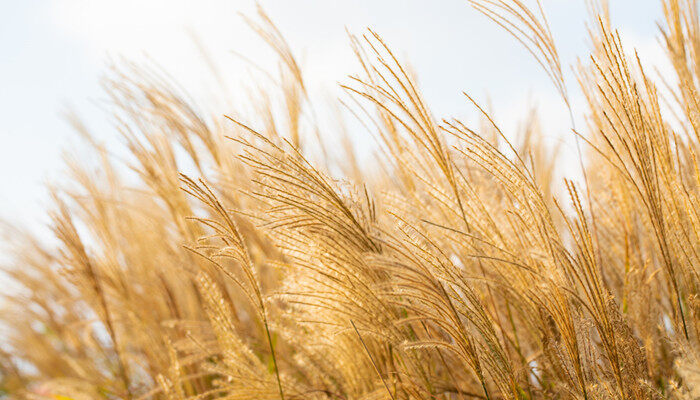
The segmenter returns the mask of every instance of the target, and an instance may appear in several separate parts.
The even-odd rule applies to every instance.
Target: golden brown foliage
[[[661,35],[676,76],[660,90],[637,57],[624,48],[608,17],[606,4],[592,3],[591,55],[578,66],[578,80],[587,101],[584,132],[573,131],[585,152],[583,183],[555,181],[557,160],[539,134],[536,118],[529,121],[518,144],[511,143],[483,106],[466,96],[483,121],[477,128],[457,119],[435,117],[422,95],[414,78],[375,31],[350,39],[361,68],[345,85],[353,112],[380,139],[379,167],[359,166],[349,143],[339,169],[348,172],[343,177],[313,163],[307,141],[320,139],[301,70],[279,31],[264,14],[251,25],[280,57],[279,93],[264,95],[256,116],[218,118],[202,114],[176,89],[148,69],[125,66],[107,84],[119,130],[125,139],[136,179],[124,177],[120,161],[95,140],[87,139],[101,163],[96,171],[78,162],[69,163],[73,185],[54,192],[53,230],[57,247],[11,231],[17,245],[13,264],[4,268],[13,285],[1,302],[4,337],[0,343],[0,384],[9,397],[33,399],[452,399],[700,399],[700,171],[696,154],[700,148],[700,24],[695,0],[664,0],[665,25]],[[538,59],[572,114],[561,62],[542,7],[531,10],[521,1],[471,0],[472,5],[512,33]],[[279,97],[285,113],[273,112],[271,103]],[[91,137],[76,119],[76,129]]]

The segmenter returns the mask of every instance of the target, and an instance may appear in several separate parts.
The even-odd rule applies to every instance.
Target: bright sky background
[[[118,146],[118,136],[107,124],[99,104],[105,97],[98,84],[108,59],[120,56],[142,61],[146,54],[198,97],[212,90],[212,79],[192,39],[193,31],[232,82],[245,83],[247,67],[229,51],[234,50],[269,67],[269,53],[237,14],[254,15],[255,2],[246,0],[20,0],[0,0],[0,218],[35,229],[45,223],[44,211],[48,204],[44,183],[61,175],[63,152],[72,148],[78,140],[61,114],[69,107],[77,111],[104,140]],[[334,85],[356,70],[345,29],[359,34],[368,26],[378,32],[402,59],[412,65],[430,105],[438,115],[474,115],[461,93],[465,90],[481,101],[490,100],[497,118],[508,128],[524,118],[533,104],[539,107],[546,135],[557,141],[569,132],[568,115],[549,81],[526,51],[507,34],[470,7],[466,0],[419,1],[407,0],[268,0],[260,2],[298,55],[313,91],[334,93]],[[657,23],[661,17],[660,0],[611,0],[613,21],[620,28],[625,42],[637,47],[643,57],[656,62],[663,54],[656,43]],[[586,14],[583,0],[543,0],[564,63],[572,64],[578,56],[585,56],[588,47],[584,23]],[[573,104],[582,112],[580,95],[575,95]],[[570,86],[575,86],[569,72]]]

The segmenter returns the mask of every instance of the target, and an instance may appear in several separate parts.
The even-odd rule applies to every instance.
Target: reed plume
[[[522,0],[469,0],[471,5],[511,33],[537,59],[572,115],[572,134],[579,142],[583,177],[557,178],[562,161],[543,136],[536,117],[527,120],[518,138],[503,129],[484,104],[465,92],[465,103],[480,116],[477,124],[433,113],[412,72],[375,30],[349,38],[359,69],[341,85],[347,95],[341,103],[378,139],[377,159],[361,166],[350,139],[321,133],[301,67],[282,34],[264,13],[247,21],[279,57],[279,84],[250,99],[254,113],[236,109],[221,117],[198,109],[183,91],[151,68],[125,63],[114,70],[106,83],[116,127],[130,155],[122,159],[101,144],[75,116],[70,119],[89,146],[94,164],[69,159],[70,184],[52,189],[52,244],[12,227],[5,230],[12,260],[3,269],[9,283],[0,303],[3,338],[0,342],[0,397],[23,399],[388,399],[700,399],[700,171],[696,154],[700,149],[700,24],[695,0],[662,0],[664,14],[660,37],[676,76],[657,79],[613,27],[605,2],[590,1],[590,55],[576,65],[575,76],[585,99],[585,109],[573,108],[562,62],[541,3],[530,9]],[[320,149],[336,144],[346,154],[317,162]],[[586,126],[573,127],[575,114]]]

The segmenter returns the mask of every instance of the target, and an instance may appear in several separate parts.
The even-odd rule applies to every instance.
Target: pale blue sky
[[[197,96],[204,97],[213,85],[206,68],[196,51],[189,32],[196,32],[233,84],[245,82],[245,67],[228,50],[235,50],[265,65],[271,58],[236,13],[253,13],[255,2],[246,0],[206,0],[202,1],[154,0],[0,0],[0,209],[0,218],[31,227],[42,226],[47,203],[44,182],[59,178],[62,170],[62,151],[71,149],[78,140],[60,114],[69,106],[79,112],[102,139],[117,147],[120,139],[108,125],[98,104],[104,97],[98,83],[109,57],[123,56],[138,60],[146,53]],[[540,106],[544,127],[554,141],[568,134],[568,117],[549,81],[524,49],[499,28],[469,7],[467,0],[419,1],[335,0],[269,0],[260,2],[301,58],[307,77],[316,91],[326,88],[333,94],[333,85],[355,70],[344,28],[360,33],[367,26],[380,33],[401,58],[413,65],[428,101],[439,115],[472,115],[460,92],[467,91],[482,101],[490,98],[497,117],[509,128],[522,119],[533,103]],[[661,14],[658,0],[611,0],[613,22],[621,28],[625,42],[638,47],[643,56],[655,61],[662,56],[655,39]],[[565,63],[569,64],[587,51],[584,0],[543,0],[550,22]],[[580,107],[580,98],[575,94],[574,105]]]

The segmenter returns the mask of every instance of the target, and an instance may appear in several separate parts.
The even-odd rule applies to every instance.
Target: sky
[[[217,91],[217,85],[196,43],[200,42],[226,77],[232,97],[247,84],[249,68],[236,53],[274,69],[271,54],[247,26],[239,14],[254,16],[256,3],[248,0],[24,0],[20,1],[0,0],[0,219],[34,230],[46,225],[45,211],[49,205],[45,183],[59,181],[64,170],[63,155],[76,149],[78,138],[64,118],[69,109],[81,116],[96,135],[111,146],[120,146],[119,136],[108,124],[104,108],[106,97],[100,83],[110,62],[123,58],[139,62],[147,59],[158,65],[198,99]],[[462,92],[490,104],[497,120],[508,129],[514,129],[536,105],[548,140],[565,142],[565,151],[572,152],[568,114],[551,83],[527,52],[500,28],[471,8],[466,0],[417,1],[411,0],[267,0],[258,2],[282,32],[300,61],[311,91],[332,97],[338,93],[337,84],[347,82],[347,75],[358,72],[346,32],[361,33],[368,27],[379,33],[401,59],[412,66],[428,103],[439,116],[467,116],[474,115]],[[657,64],[664,56],[656,40],[661,13],[658,0],[612,0],[612,20],[621,32],[624,42],[637,49],[643,58]],[[587,52],[584,0],[542,0],[564,62],[569,86],[575,86],[570,66]],[[573,92],[574,111],[584,111],[580,93]],[[356,141],[369,140],[358,132]],[[661,74],[669,69],[660,63]]]

